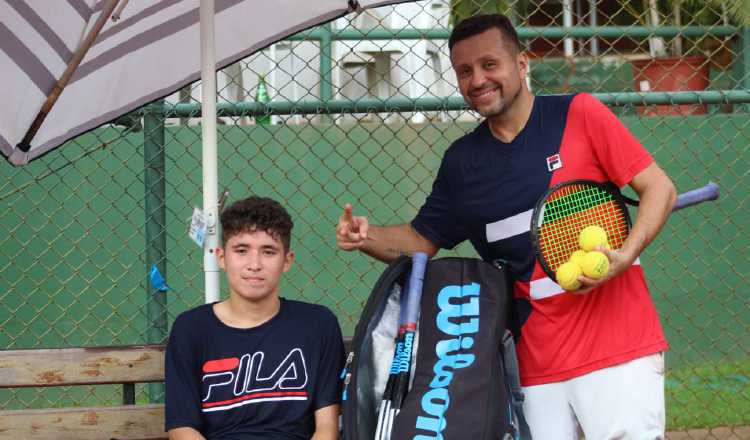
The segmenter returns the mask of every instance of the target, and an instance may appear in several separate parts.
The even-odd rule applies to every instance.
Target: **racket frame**
[[[575,185],[593,187],[599,190],[610,194],[613,200],[622,210],[627,230],[626,235],[631,230],[632,223],[629,211],[627,207],[627,202],[632,200],[623,196],[619,188],[613,182],[597,182],[592,180],[582,179],[576,179],[562,182],[555,185],[546,191],[539,199],[535,205],[532,213],[530,229],[531,241],[534,254],[542,269],[548,277],[554,280],[556,276],[546,259],[543,257],[540,242],[540,227],[539,222],[543,220],[548,197],[562,188]]]

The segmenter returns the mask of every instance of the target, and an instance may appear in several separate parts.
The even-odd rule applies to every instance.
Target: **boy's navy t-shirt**
[[[166,430],[182,427],[192,427],[209,439],[310,439],[315,430],[314,411],[339,402],[341,394],[339,376],[344,360],[344,350],[341,332],[336,318],[330,310],[323,306],[281,299],[281,308],[275,317],[260,326],[248,329],[232,328],[221,322],[213,311],[212,304],[203,305],[179,315],[173,324],[166,352]]]

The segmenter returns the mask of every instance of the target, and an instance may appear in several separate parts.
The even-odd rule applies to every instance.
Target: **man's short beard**
[[[508,107],[501,102],[499,104],[499,109],[493,106],[483,111],[477,108],[474,108],[475,111],[485,118],[488,118],[502,115],[507,111]]]
[[[508,99],[504,99],[501,97],[498,103],[499,109],[494,105],[484,111],[482,111],[475,107],[472,108],[478,113],[485,118],[489,118],[493,117],[500,116],[506,113],[510,108],[519,98],[521,91],[520,87],[517,92],[513,96]]]

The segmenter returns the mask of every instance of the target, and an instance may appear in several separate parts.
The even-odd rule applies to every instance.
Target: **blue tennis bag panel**
[[[522,414],[523,397],[521,393],[512,334],[507,330],[509,311],[512,303],[510,281],[505,270],[477,259],[451,257],[428,261],[424,280],[420,315],[412,363],[411,386],[400,411],[394,420],[390,440],[474,440],[530,439]],[[345,440],[373,440],[385,381],[393,358],[393,342],[398,326],[399,299],[411,267],[410,258],[402,257],[393,262],[380,277],[368,300],[356,329],[344,374],[344,399],[342,405],[342,433]]]

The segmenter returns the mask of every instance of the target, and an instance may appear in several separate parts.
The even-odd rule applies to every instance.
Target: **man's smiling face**
[[[494,28],[457,42],[451,50],[451,62],[457,77],[459,89],[466,103],[483,116],[489,118],[502,115],[516,103],[524,85],[525,78],[528,68],[528,59],[525,55],[514,50],[506,43],[500,30]]]

